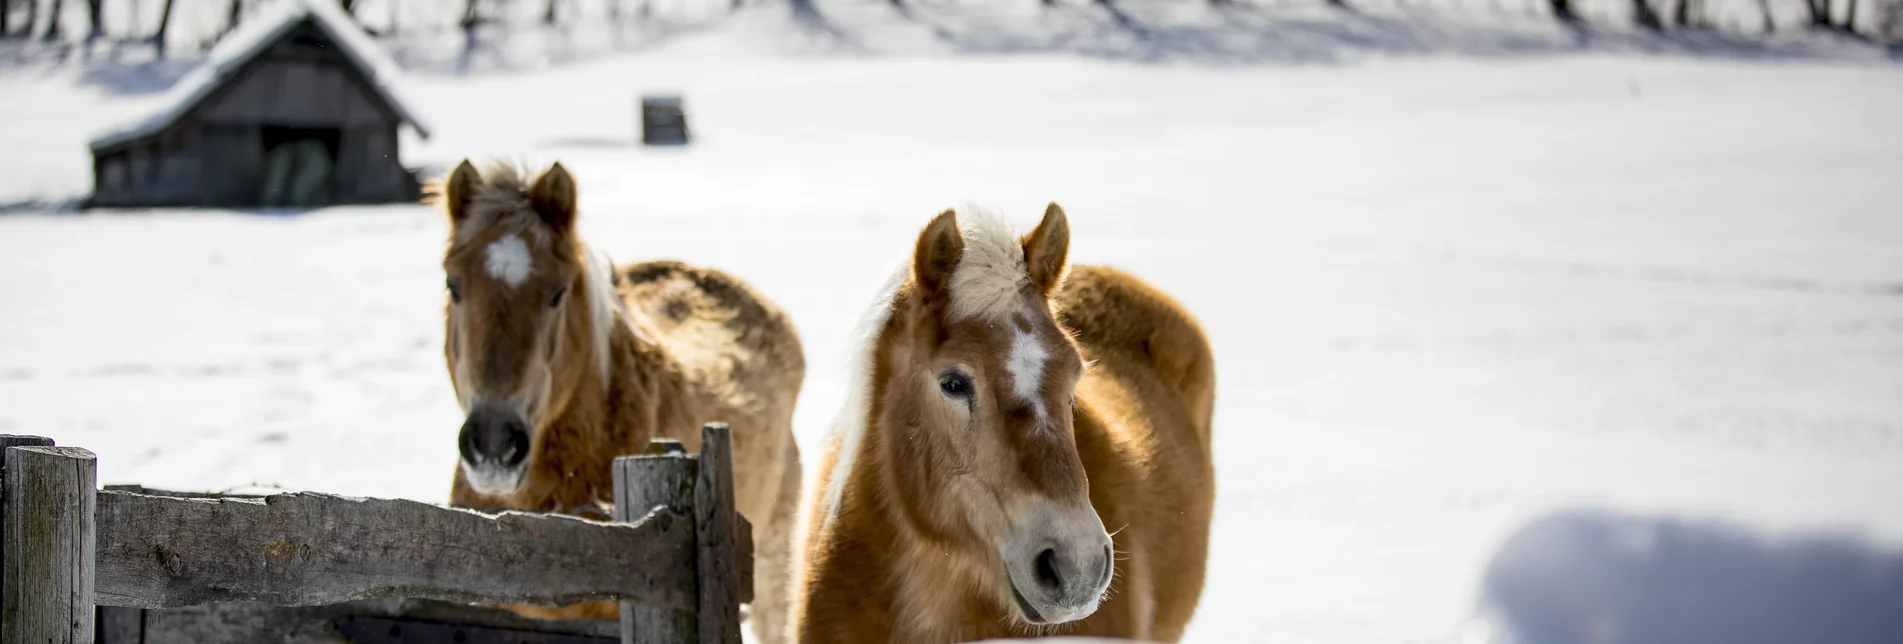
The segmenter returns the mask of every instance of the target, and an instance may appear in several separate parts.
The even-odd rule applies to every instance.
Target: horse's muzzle
[[[1017,538],[1009,540],[1001,549],[1014,604],[1025,621],[1034,624],[1060,624],[1085,618],[1094,613],[1111,580],[1114,570],[1112,543],[1095,514],[1086,506],[1081,510],[1044,512],[1035,526]]]
[[[499,494],[511,492],[519,485],[531,447],[529,426],[521,411],[497,406],[477,405],[470,413],[460,431],[458,442],[465,478],[476,491],[487,494]]]

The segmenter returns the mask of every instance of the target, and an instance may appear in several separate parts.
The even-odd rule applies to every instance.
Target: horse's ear
[[[558,161],[538,177],[530,189],[529,196],[532,207],[545,222],[557,231],[566,232],[571,228],[576,218],[577,189],[574,179]]]
[[[477,186],[482,183],[482,178],[470,161],[465,158],[452,172],[443,185],[441,196],[453,224],[460,224],[468,214],[468,206]]]
[[[1054,292],[1063,280],[1068,268],[1067,257],[1070,234],[1066,215],[1060,206],[1054,202],[1049,204],[1039,225],[1022,239],[1028,275],[1033,284],[1047,296]]]
[[[914,254],[913,275],[923,294],[928,296],[936,294],[951,276],[963,254],[964,242],[953,210],[947,210],[934,218],[920,234]]]

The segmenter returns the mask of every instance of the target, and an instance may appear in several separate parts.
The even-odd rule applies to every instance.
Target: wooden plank
[[[21,435],[0,434],[0,499],[4,499],[4,453],[7,448],[27,446],[53,446],[55,441],[46,437]],[[0,503],[0,561],[4,561],[6,552],[5,541],[4,503]],[[0,598],[5,596],[5,582],[4,575],[0,575]]]
[[[557,605],[619,599],[684,610],[696,607],[694,567],[679,554],[694,547],[691,532],[662,519],[619,526],[563,516],[509,512],[491,515],[403,500],[363,499],[306,493],[277,494],[261,498],[183,499],[109,490],[98,493],[98,602],[104,605],[159,608],[242,601],[291,606],[312,606],[379,597],[412,597],[451,601]]]
[[[741,642],[739,612],[741,600],[738,553],[734,539],[738,532],[732,473],[731,433],[726,423],[707,423],[703,428],[694,503],[699,591],[699,629],[701,644],[737,644]],[[747,561],[746,585],[751,586],[751,562]]]
[[[657,440],[648,446],[647,455],[619,457],[612,464],[616,521],[626,521],[645,516],[663,519],[682,528],[683,533],[692,532],[694,517],[692,507],[698,460],[686,454],[677,440],[670,446]],[[688,644],[697,641],[697,622],[695,610],[644,606],[623,602],[620,609],[621,639],[622,644]],[[677,553],[679,560],[691,568],[696,549],[690,545]]]
[[[94,638],[93,554],[95,545],[96,459],[90,451],[74,447],[32,446],[5,449],[4,489],[6,557],[4,563],[5,597],[0,599],[0,640],[7,643],[60,644],[91,643]]]
[[[464,642],[482,642],[481,631],[519,634],[511,642],[559,641],[556,636],[568,636],[606,644],[618,641],[618,626],[613,620],[535,620],[496,608],[418,599],[382,598],[322,606],[282,607],[251,603],[224,603],[172,609],[120,609],[144,614],[143,644],[205,644],[220,643],[271,644],[342,643],[338,628],[350,620],[386,619],[392,621],[470,627]],[[423,631],[410,628],[408,641],[454,641],[453,628],[449,638],[434,640],[422,639]],[[121,644],[114,641],[104,641],[99,644]]]

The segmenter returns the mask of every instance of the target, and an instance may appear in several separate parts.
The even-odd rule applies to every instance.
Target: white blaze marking
[[[496,240],[487,246],[485,266],[490,275],[512,287],[521,285],[531,273],[532,259],[526,244],[517,235],[513,234]]]
[[[1032,333],[1020,330],[1015,332],[1006,366],[1011,375],[1013,390],[1020,398],[1034,406],[1040,419],[1044,417],[1044,410],[1038,395],[1045,361],[1049,353]]]

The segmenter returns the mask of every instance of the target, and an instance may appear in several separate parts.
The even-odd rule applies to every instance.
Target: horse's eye
[[[565,286],[558,289],[550,300],[549,305],[552,308],[560,306],[568,289]]]
[[[453,303],[461,303],[462,299],[462,294],[460,282],[454,278],[448,278],[445,283]]]
[[[940,376],[939,381],[941,392],[950,397],[960,399],[968,399],[972,396],[973,388],[970,378],[961,372],[955,371],[948,371]]]

